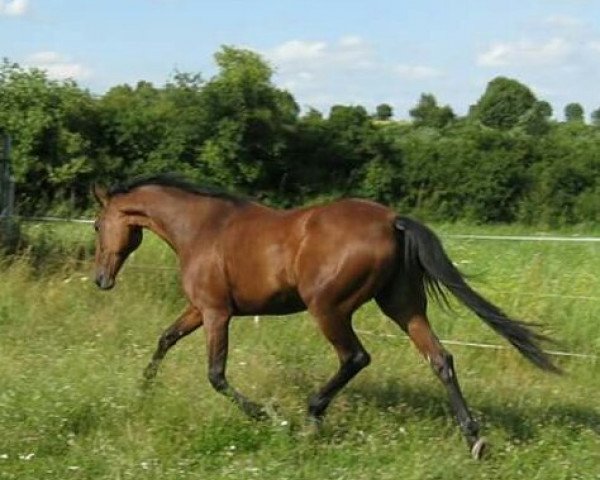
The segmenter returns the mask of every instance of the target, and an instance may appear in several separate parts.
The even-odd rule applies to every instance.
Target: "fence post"
[[[14,180],[11,174],[10,163],[11,140],[9,135],[1,131],[0,134],[2,141],[2,148],[0,152],[0,217],[12,217],[14,214],[14,196],[15,192],[14,185]]]
[[[14,254],[18,251],[21,245],[21,232],[20,227],[14,216],[15,183],[11,174],[10,163],[10,150],[11,144],[10,137],[0,129],[0,253],[5,254]]]
[[[0,129],[0,138],[2,142],[2,148],[0,152],[0,217],[4,217],[6,208],[7,198],[7,184],[6,180],[7,174],[6,169],[7,171],[7,159],[9,152],[9,148],[8,144],[7,135]]]

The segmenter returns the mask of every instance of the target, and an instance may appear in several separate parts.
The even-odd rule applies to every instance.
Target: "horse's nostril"
[[[113,278],[102,273],[103,274],[98,274],[96,277],[95,282],[98,287],[103,290],[108,290],[114,287],[115,282]]]

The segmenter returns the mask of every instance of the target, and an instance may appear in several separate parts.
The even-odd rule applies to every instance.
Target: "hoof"
[[[285,421],[282,417],[281,419],[280,409],[278,405],[270,402],[265,404],[261,407],[263,412],[266,414],[267,418],[271,420],[274,424],[278,424],[283,421]]]
[[[257,421],[264,421],[270,418],[269,414],[266,409],[266,408],[259,404],[254,403],[249,401],[242,404],[242,409],[245,414],[251,419]]]
[[[311,438],[316,438],[320,436],[323,430],[323,419],[320,417],[316,417],[311,415],[306,418],[305,424],[300,433],[300,437]]]
[[[156,377],[158,370],[158,366],[153,364],[149,364],[145,369],[143,373],[143,376],[146,381],[150,381],[154,379]]]
[[[486,453],[488,446],[487,441],[484,437],[480,437],[472,446],[471,449],[471,453],[472,457],[476,460],[481,460]]]

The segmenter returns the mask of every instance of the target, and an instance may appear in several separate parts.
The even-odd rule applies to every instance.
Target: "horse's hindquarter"
[[[397,265],[397,243],[393,226],[393,221],[396,215],[392,210],[379,204],[365,200],[349,199],[331,204],[318,210],[307,225],[305,238],[296,258],[296,269],[300,294],[306,304],[314,310],[338,309],[349,314],[365,302],[372,298],[389,279]]]
[[[395,213],[381,205],[359,200],[344,200],[326,206],[286,211],[259,209],[240,216],[227,230],[224,256],[229,284],[236,314],[284,314],[303,310],[317,299],[326,298],[332,302],[345,302],[351,311],[373,296],[378,288],[387,281],[394,265],[397,248],[392,224]]]

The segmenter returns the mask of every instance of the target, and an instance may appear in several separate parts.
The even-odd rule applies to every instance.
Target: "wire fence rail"
[[[501,234],[491,235],[493,234],[464,234],[440,233],[439,235],[445,238],[456,239],[476,240],[499,241],[520,241],[543,242],[564,242],[587,243],[600,243],[600,236],[559,235],[523,235]],[[71,223],[90,224],[94,223],[94,219],[45,216],[14,216],[21,221],[34,222],[63,223]]]
[[[600,237],[588,236],[575,236],[537,235],[496,235],[474,234],[442,234],[442,236],[446,238],[479,240],[498,241],[521,241],[542,242],[566,242],[589,243],[595,243],[600,242]]]
[[[13,217],[19,220],[29,222],[34,222],[61,223],[71,223],[90,224],[94,223],[94,219],[72,218],[64,217],[42,216],[15,216]]]
[[[509,346],[494,344],[473,342],[460,340],[446,339],[439,339],[443,344],[476,348],[482,349],[503,350],[510,350]],[[597,360],[599,357],[593,354],[572,352],[559,350],[543,350],[546,354],[554,356],[569,357],[582,359]],[[405,337],[395,335],[372,332],[365,330],[356,329],[357,333],[380,338],[392,339],[396,340],[401,339],[408,341],[410,340]]]

